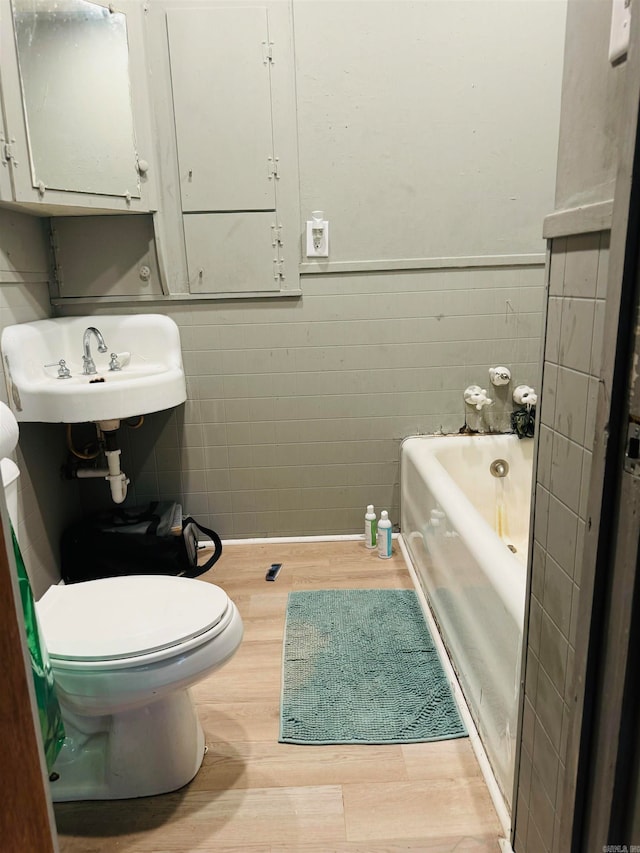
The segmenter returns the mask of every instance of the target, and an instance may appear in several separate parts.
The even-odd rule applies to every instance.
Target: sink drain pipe
[[[127,486],[130,482],[120,467],[120,459],[121,451],[118,446],[117,435],[117,430],[120,425],[120,420],[98,422],[98,426],[105,438],[105,454],[108,466],[108,473],[106,477],[110,485],[112,498],[115,503],[122,503],[126,497],[127,491]]]
[[[98,428],[103,435],[105,446],[104,452],[107,462],[108,468],[86,468],[78,467],[74,473],[76,478],[103,478],[109,482],[112,500],[118,505],[125,500],[127,493],[127,487],[130,481],[121,470],[120,463],[121,451],[118,446],[117,435],[117,430],[120,425],[119,420],[97,422]]]
[[[105,479],[109,481],[111,491],[112,499],[115,503],[121,503],[125,500],[127,493],[127,487],[130,481],[120,469],[120,459],[121,449],[105,451],[108,464],[108,474]]]

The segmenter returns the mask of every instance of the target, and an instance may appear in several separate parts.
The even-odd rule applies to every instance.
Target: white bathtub
[[[529,526],[533,441],[510,435],[454,436],[411,437],[403,442],[401,453],[401,531],[419,580],[429,602],[502,793],[510,807],[512,794]],[[497,478],[489,472],[492,461],[505,459],[510,469],[505,477]]]

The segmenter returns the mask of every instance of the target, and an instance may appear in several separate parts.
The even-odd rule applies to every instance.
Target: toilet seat
[[[65,586],[52,586],[36,605],[39,619],[53,668],[89,671],[119,669],[155,663],[190,650],[210,641],[225,629],[233,617],[233,607],[225,592],[213,584],[172,576],[127,576],[97,580]]]

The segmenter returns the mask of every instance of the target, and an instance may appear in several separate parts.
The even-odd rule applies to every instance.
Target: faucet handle
[[[479,412],[485,406],[491,405],[494,401],[492,399],[487,397],[487,393],[485,389],[483,389],[476,385],[472,385],[465,390],[463,395],[465,403],[474,406]]]
[[[498,366],[494,368],[489,368],[490,381],[495,386],[499,386],[508,384],[511,378],[511,371],[506,366]]]
[[[46,367],[58,367],[58,378],[60,379],[71,378],[71,373],[69,368],[68,368],[64,359],[61,359],[57,362],[43,365]]]
[[[513,392],[513,401],[518,405],[524,405],[529,409],[537,404],[537,395],[532,387],[525,385],[518,385]]]
[[[123,368],[118,358],[118,354],[114,352],[110,353],[109,371],[119,371]]]

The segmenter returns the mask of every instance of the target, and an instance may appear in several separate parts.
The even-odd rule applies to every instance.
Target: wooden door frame
[[[0,498],[0,659],[3,663],[3,684],[0,693],[0,726],[4,734],[2,750],[2,787],[3,806],[0,812],[0,836],[2,847],[8,853],[22,853],[33,850],[39,853],[57,853],[58,846],[34,691],[15,562],[3,492]]]

